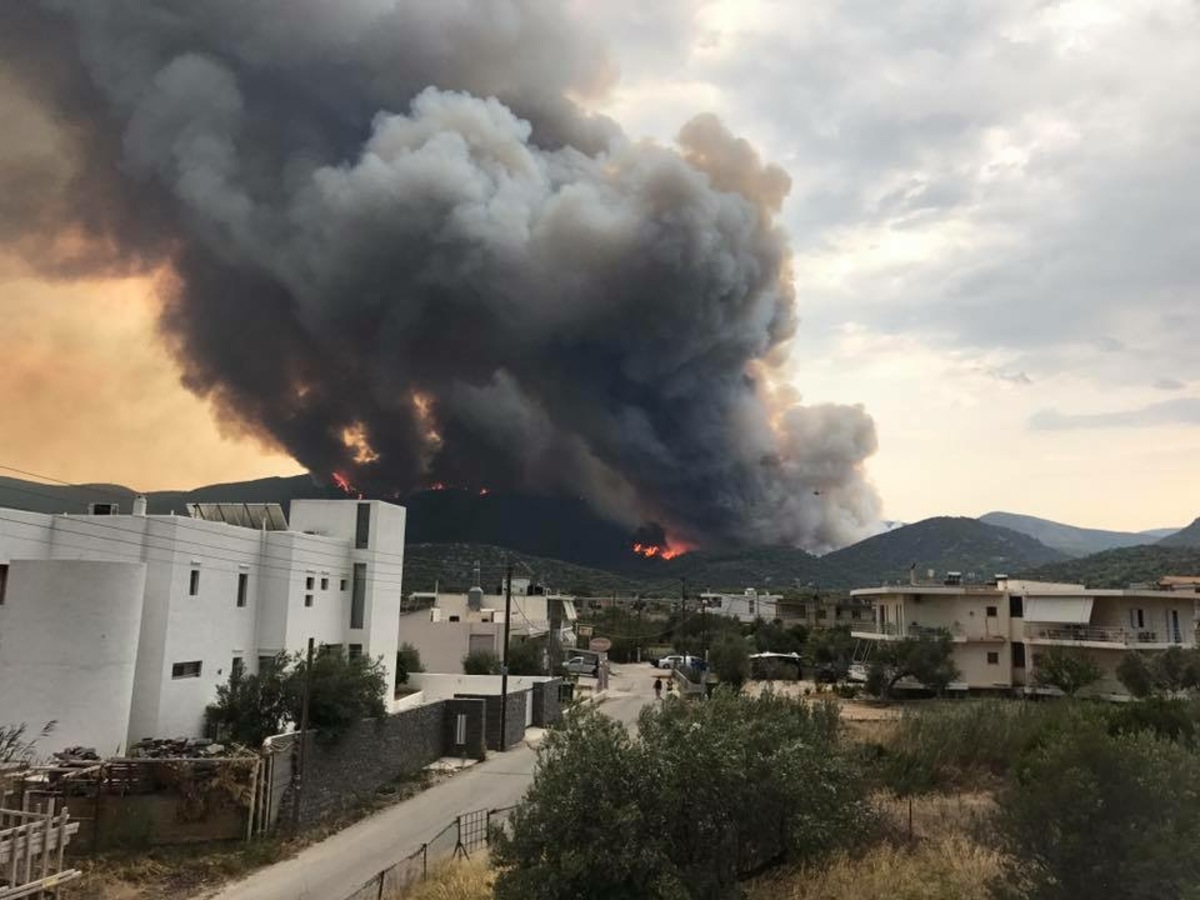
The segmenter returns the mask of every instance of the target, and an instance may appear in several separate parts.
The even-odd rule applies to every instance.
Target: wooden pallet
[[[44,892],[78,878],[81,874],[77,869],[63,869],[64,849],[79,829],[79,822],[71,822],[66,807],[55,813],[55,803],[52,798],[43,811],[19,810],[0,808],[0,900],[14,900],[35,895],[44,896]]]

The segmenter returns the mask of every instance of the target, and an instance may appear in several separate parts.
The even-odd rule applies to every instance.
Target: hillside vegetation
[[[1158,546],[1169,547],[1183,547],[1200,548],[1200,517],[1185,528],[1158,541]]]
[[[1113,550],[1080,559],[1061,561],[1022,570],[1020,576],[1035,580],[1080,583],[1097,588],[1122,588],[1134,583],[1151,583],[1165,575],[1187,575],[1200,574],[1200,547],[1174,547],[1159,544]]]

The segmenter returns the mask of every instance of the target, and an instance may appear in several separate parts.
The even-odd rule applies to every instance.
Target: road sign
[[[595,637],[590,640],[589,645],[589,650],[599,653],[607,652],[612,647],[612,641],[605,637]]]

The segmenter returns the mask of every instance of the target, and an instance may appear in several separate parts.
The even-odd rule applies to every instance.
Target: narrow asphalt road
[[[517,803],[531,782],[537,751],[523,744],[503,753],[490,753],[488,759],[408,800],[373,815],[301,851],[297,856],[273,865],[208,896],[216,900],[342,900],[372,876],[413,852],[461,813],[480,809],[506,807]],[[631,665],[613,668],[607,700],[600,707],[604,713],[626,724],[633,723],[642,707],[653,700],[653,672],[648,665]]]

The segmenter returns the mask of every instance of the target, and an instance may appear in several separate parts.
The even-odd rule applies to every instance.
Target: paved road
[[[416,849],[461,813],[477,809],[505,807],[517,802],[531,782],[537,752],[523,744],[504,753],[490,753],[488,759],[410,799],[378,813],[301,851],[297,856],[271,866],[225,888],[214,896],[214,900],[341,900],[375,874]],[[647,664],[614,667],[607,699],[600,708],[607,714],[627,724],[632,723],[644,704],[653,700],[653,671]]]

